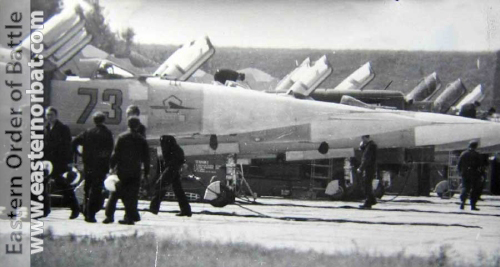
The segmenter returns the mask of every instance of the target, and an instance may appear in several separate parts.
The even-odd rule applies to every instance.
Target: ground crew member
[[[480,118],[482,120],[487,120],[493,117],[493,116],[496,112],[496,109],[493,107],[491,107],[485,114],[484,112]]]
[[[115,147],[110,160],[110,165],[111,169],[116,169],[116,173],[120,181],[116,191],[111,193],[106,206],[106,218],[102,223],[112,223],[114,220],[114,213],[116,209],[116,204],[119,197],[125,206],[125,214],[124,219],[119,221],[120,224],[126,224],[133,225],[134,223],[132,216],[137,213],[137,201],[139,190],[141,174],[141,164],[144,164],[144,176],[146,180],[148,178],[150,165],[149,148],[146,141],[137,131],[140,123],[138,118],[133,117],[128,119],[128,130],[118,136]]]
[[[460,196],[462,203],[461,201],[460,209],[464,210],[465,203],[470,192],[471,210],[479,210],[476,206],[477,201],[480,193],[479,191],[481,186],[482,178],[481,179],[483,165],[483,161],[482,157],[476,150],[478,146],[478,141],[471,141],[469,145],[469,149],[461,153],[457,166],[460,173],[462,177],[462,191]]]
[[[184,152],[181,147],[177,144],[176,140],[173,136],[165,135],[160,138],[161,147],[164,163],[164,170],[158,179],[155,185],[155,192],[150,204],[150,211],[154,214],[158,214],[162,198],[164,197],[167,191],[167,186],[171,184],[180,208],[180,212],[175,215],[178,216],[184,216],[191,217],[192,215],[191,208],[180,181],[180,171],[185,161]]]
[[[140,114],[140,110],[138,106],[136,105],[131,105],[127,107],[126,111],[127,119],[132,117],[136,117],[139,118]],[[145,138],[146,138],[146,129],[144,125],[139,121],[139,126],[136,131],[138,133]],[[139,212],[137,210],[137,213],[132,216],[132,219],[136,222],[140,221],[141,219]],[[137,199],[137,203],[133,204],[138,206],[138,197]],[[144,188],[142,184],[140,188]],[[144,180],[142,180],[146,182],[148,181]]]
[[[227,69],[217,69],[215,74],[214,75],[214,81],[215,81],[223,85],[225,85],[227,80],[236,82],[237,81],[244,81],[245,79],[245,74],[243,73],[239,73],[235,71]]]
[[[83,152],[82,156],[84,167],[84,172],[85,176],[83,212],[85,217],[85,221],[92,223],[96,223],[95,214],[103,207],[104,199],[102,194],[104,178],[109,171],[110,157],[113,150],[113,137],[111,131],[104,125],[105,115],[101,112],[96,112],[93,116],[95,127],[87,130],[76,137],[72,143],[73,151],[76,152],[78,146],[83,146]]]
[[[480,102],[476,101],[473,103],[469,103],[462,106],[459,112],[459,116],[471,118],[476,118],[476,112],[477,114],[476,108],[480,106]]]
[[[47,188],[44,191],[44,216],[48,216],[50,212],[50,198],[47,185],[48,183],[49,177],[53,179],[55,187],[59,188],[72,211],[69,219],[74,219],[78,217],[79,213],[79,204],[72,187],[63,177],[64,173],[70,170],[72,161],[71,144],[71,135],[68,127],[58,120],[58,112],[54,107],[50,106],[46,110],[45,116],[46,116],[47,123],[44,129],[44,160],[47,160],[51,162],[53,167],[52,172],[48,178],[44,180],[44,188]]]
[[[135,117],[139,118],[140,114],[140,109],[135,105],[132,105],[128,106],[126,111],[127,117],[128,118]],[[144,125],[139,121],[140,124],[137,130],[137,132],[145,138],[146,138],[146,129]]]
[[[361,163],[357,171],[359,174],[363,174],[364,186],[364,190],[366,198],[363,205],[360,205],[360,208],[365,209],[369,209],[377,203],[374,195],[373,190],[372,182],[375,177],[376,169],[377,146],[375,142],[371,140],[369,135],[363,135],[362,138],[362,142],[360,146],[362,153]]]

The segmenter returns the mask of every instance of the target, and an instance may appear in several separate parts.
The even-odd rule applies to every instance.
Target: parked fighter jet
[[[106,114],[108,127],[116,133],[126,129],[126,116],[123,110],[130,104],[137,104],[144,115],[141,119],[148,128],[148,139],[153,142],[162,134],[175,134],[188,155],[237,153],[242,157],[258,157],[263,155],[298,152],[310,153],[318,158],[343,156],[358,145],[360,136],[370,134],[378,141],[380,147],[407,147],[431,145],[453,149],[455,144],[461,144],[472,139],[482,139],[481,147],[499,145],[500,139],[497,135],[500,125],[482,121],[437,114],[384,110],[374,110],[337,104],[288,98],[247,90],[235,90],[222,86],[182,82],[169,75],[150,76],[138,76],[109,62],[105,69],[121,70],[112,78],[93,74],[99,73],[101,66],[97,64],[88,64],[88,69],[79,76],[68,79],[52,80],[47,92],[48,104],[60,108],[60,119],[70,126],[73,135],[93,125],[88,118],[95,111],[100,110]],[[45,49],[43,57],[59,67],[89,40],[83,28],[82,19],[64,12],[53,17],[43,29]],[[206,51],[212,54],[211,49],[196,49],[203,52],[195,56],[188,52],[189,58],[194,58],[198,62],[186,65],[200,66],[200,61],[206,60]],[[316,64],[329,65],[320,59]],[[328,75],[326,70],[321,76]],[[310,81],[314,86],[317,81]],[[187,71],[179,71],[181,75]]]

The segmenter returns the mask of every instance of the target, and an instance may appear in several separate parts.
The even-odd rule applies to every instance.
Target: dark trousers
[[[172,188],[179,205],[181,213],[191,214],[191,208],[182,186],[179,173],[176,170],[171,172],[167,172],[167,175],[161,175],[157,182],[156,182],[154,194],[150,204],[150,211],[155,212],[159,212],[161,202],[163,198],[168,190],[168,186],[172,183]]]
[[[116,206],[118,199],[121,199],[125,207],[125,213],[124,220],[133,220],[133,215],[138,213],[137,208],[137,201],[139,190],[139,182],[135,182],[121,183],[120,184],[115,192],[111,192],[106,205],[105,214],[107,218],[114,220],[114,214],[116,210]]]
[[[375,177],[375,168],[366,168],[364,174],[364,186],[365,200],[364,204],[368,206],[370,206],[376,204],[376,199],[374,195],[372,182]]]
[[[469,174],[466,174],[462,175],[462,189],[461,193],[460,198],[464,205],[470,193],[470,199],[471,207],[475,207],[479,197],[481,193],[481,185],[482,181],[480,175]]]
[[[102,209],[104,201],[103,194],[102,195],[103,187],[103,183],[106,176],[107,171],[85,170],[84,200],[83,206],[85,210],[83,210],[85,217],[90,218],[95,218],[95,214]]]
[[[53,172],[52,174],[44,179],[44,192],[43,194],[44,198],[43,203],[44,201],[44,216],[48,216],[51,211],[51,206],[50,193],[62,194],[64,203],[67,203],[69,208],[74,212],[79,212],[79,205],[73,187],[68,183],[66,181],[62,176],[64,172]],[[49,185],[50,180],[54,181]]]

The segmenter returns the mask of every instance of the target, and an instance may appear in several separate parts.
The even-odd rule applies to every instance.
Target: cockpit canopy
[[[97,59],[80,59],[78,66],[78,73],[74,74],[81,78],[100,79],[116,79],[133,78],[137,76],[135,74],[121,67],[110,61],[96,58]],[[67,75],[70,73],[66,73]]]

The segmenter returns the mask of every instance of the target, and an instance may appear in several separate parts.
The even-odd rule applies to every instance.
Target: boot
[[[85,221],[91,223],[96,223],[97,221],[95,217],[93,216],[91,217],[87,217],[86,216]]]
[[[109,224],[114,222],[114,219],[112,218],[106,217],[103,221],[102,223],[105,224]]]
[[[464,210],[465,203],[463,201],[460,206],[460,209],[463,210]]]
[[[69,218],[70,219],[76,219],[79,215],[80,211],[79,213],[79,209],[76,209],[72,210],[72,212]]]
[[[192,215],[191,209],[190,206],[187,206],[178,213],[177,212],[176,216],[182,216],[180,217],[184,216],[191,217]]]
[[[359,208],[362,209],[371,209],[371,206],[373,205],[366,204],[362,204],[364,205],[360,205]]]
[[[119,224],[130,225],[134,225],[134,221],[133,220],[125,219],[123,220],[119,220],[118,222]]]
[[[176,214],[176,216],[180,216],[180,217],[184,216],[191,217],[192,215],[192,214],[190,211],[189,213],[185,212],[180,212]]]

